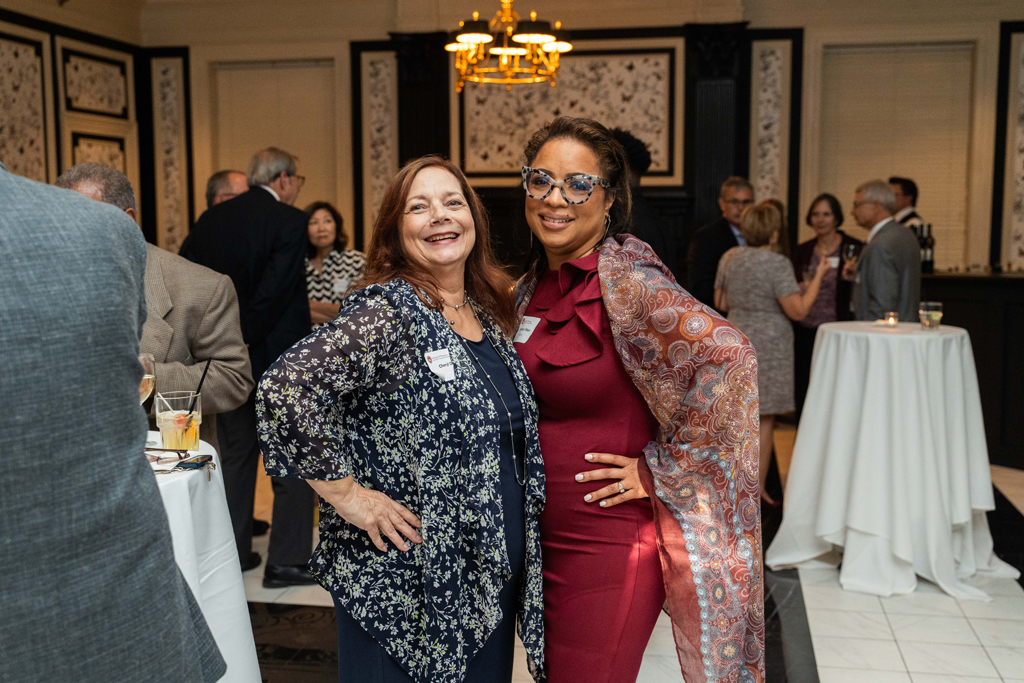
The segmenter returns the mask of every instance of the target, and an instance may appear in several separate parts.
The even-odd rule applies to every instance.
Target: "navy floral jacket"
[[[499,475],[497,411],[473,369],[472,360],[440,312],[426,307],[406,281],[398,279],[354,292],[345,301],[338,317],[291,348],[263,375],[258,392],[259,433],[268,475],[334,481],[351,475],[360,485],[384,492],[420,517],[423,542],[403,554],[389,543],[387,552],[376,550],[365,531],[345,522],[328,503],[320,503],[320,542],[309,565],[319,582],[337,595],[353,617],[420,683],[460,683],[469,662],[502,618],[498,594],[511,575],[504,534]],[[479,308],[477,313],[512,373],[524,412],[527,445],[526,534],[527,559],[519,610],[519,629],[535,680],[544,681],[541,553],[537,519],[544,505],[544,473],[537,432],[538,411],[534,393],[511,342]],[[424,355],[447,348],[455,367],[455,378],[448,382],[430,371]]]

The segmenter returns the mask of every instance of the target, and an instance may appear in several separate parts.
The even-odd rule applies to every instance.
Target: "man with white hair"
[[[902,321],[917,321],[920,296],[921,265],[919,244],[911,229],[894,220],[895,196],[889,184],[882,180],[872,180],[857,188],[851,213],[859,225],[870,231],[866,245],[856,263],[852,305],[857,320],[875,320],[884,317],[887,312],[896,311]]]
[[[156,363],[156,381],[154,393],[194,390],[206,370],[202,388],[202,422],[199,436],[219,450],[216,416],[241,406],[254,387],[247,351],[242,340],[237,299],[231,279],[146,242],[145,297],[148,314],[140,338],[140,353],[152,354]],[[132,185],[124,174],[110,166],[93,162],[85,162],[69,168],[57,178],[55,185],[117,207],[137,221],[137,207]]]
[[[260,377],[281,354],[311,332],[304,260],[307,242],[307,216],[293,205],[305,179],[297,173],[296,157],[272,146],[255,154],[248,168],[249,192],[211,207],[201,216],[180,249],[180,255],[232,278],[240,304],[242,333],[249,350],[253,378],[258,386]],[[252,552],[253,514],[259,455],[254,389],[243,406],[220,417],[218,430],[228,505],[243,571],[257,567],[261,558]],[[274,477],[272,481],[274,501],[268,556],[263,579],[264,586],[272,588],[315,583],[306,566],[312,550],[314,491],[301,480]]]

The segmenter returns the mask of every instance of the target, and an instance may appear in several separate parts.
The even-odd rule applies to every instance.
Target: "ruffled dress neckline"
[[[566,367],[579,364],[600,356],[603,350],[601,329],[604,312],[598,270],[599,256],[597,252],[562,264],[558,270],[549,270],[542,274],[530,304],[531,309],[546,319],[549,336],[537,347],[536,355],[540,360],[557,367]]]

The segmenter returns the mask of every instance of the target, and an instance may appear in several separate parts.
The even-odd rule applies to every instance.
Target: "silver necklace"
[[[490,375],[483,366],[481,362],[464,337],[453,330],[453,332],[461,341],[466,350],[476,363],[497,395],[505,411],[509,425],[512,450],[512,457],[516,481],[521,486],[525,486],[526,480],[526,473],[525,452],[523,456],[523,475],[521,479],[515,449],[515,437],[511,417],[511,413],[501,394]],[[494,344],[487,332],[481,324],[483,335],[497,355],[504,361],[503,357]],[[448,321],[450,326],[454,327],[454,322]],[[475,310],[471,309],[476,318]],[[462,305],[466,305],[467,298]]]
[[[468,294],[464,294],[464,299],[462,303],[457,305],[448,303],[442,298],[440,299],[442,306],[447,306],[451,308],[456,311],[465,306],[469,301]]]

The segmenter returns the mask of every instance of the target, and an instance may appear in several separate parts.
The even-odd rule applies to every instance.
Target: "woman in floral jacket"
[[[486,215],[460,169],[437,156],[407,163],[388,187],[375,227],[363,287],[345,300],[339,315],[287,352],[267,371],[259,385],[259,428],[268,475],[305,478],[320,495],[320,541],[310,569],[336,601],[341,682],[493,683],[511,681],[516,621],[536,679],[543,679],[542,577],[537,518],[544,505],[544,480],[537,436],[537,410],[533,392],[509,337],[515,321],[510,279],[496,267],[489,242]]]
[[[631,194],[624,151],[604,126],[592,120],[561,117],[534,134],[525,151],[526,218],[535,239],[533,259],[516,291],[522,322],[515,341],[537,395],[540,412],[539,429],[547,480],[547,500],[540,527],[543,548],[546,656],[550,683],[619,683],[635,680],[658,614],[666,600],[682,670],[686,682],[760,683],[764,679],[762,563],[758,490],[758,427],[757,364],[752,346],[738,330],[682,289],[646,244],[627,234]]]

